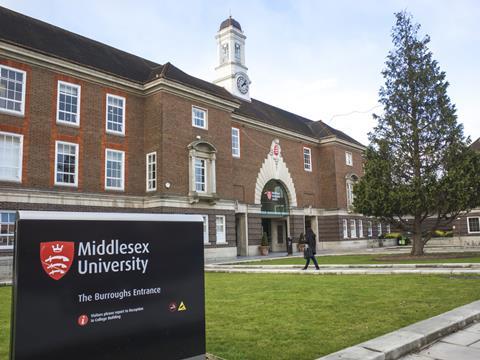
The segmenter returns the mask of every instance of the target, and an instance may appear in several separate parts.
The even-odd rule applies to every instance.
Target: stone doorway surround
[[[262,192],[266,184],[273,179],[280,181],[285,188],[288,196],[289,206],[296,208],[297,206],[297,201],[295,187],[289,170],[281,154],[281,149],[278,138],[272,141],[270,151],[263,162],[257,177],[255,188],[255,194],[254,203],[260,206],[261,202]]]

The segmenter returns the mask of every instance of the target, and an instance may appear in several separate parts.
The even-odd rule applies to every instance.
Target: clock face
[[[240,75],[237,79],[237,87],[239,91],[243,94],[245,94],[248,92],[249,86],[249,81],[244,76]]]

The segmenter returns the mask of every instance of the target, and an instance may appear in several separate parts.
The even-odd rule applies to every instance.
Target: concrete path
[[[480,323],[477,323],[445,337],[414,354],[411,354],[401,358],[400,360],[433,360],[480,360]]]
[[[450,275],[469,274],[480,275],[480,263],[448,263],[444,264],[383,264],[361,265],[319,265],[320,269],[316,270],[311,264],[308,270],[303,270],[303,265],[255,265],[233,264],[210,264],[205,266],[205,272],[231,273],[279,274],[318,275],[380,275],[403,274],[443,274]]]
[[[395,254],[406,254],[410,253],[411,247],[407,246],[396,246],[394,247],[368,248],[350,249],[324,250],[317,250],[316,256],[329,256],[350,255]],[[225,258],[207,259],[205,264],[236,263],[266,260],[287,257],[287,252],[273,252],[275,253],[270,253],[266,256],[238,256],[234,258]],[[429,247],[427,246],[425,250],[429,253],[464,252],[480,252],[480,247],[461,247],[441,246]],[[296,257],[303,257],[303,253],[295,252],[292,256],[288,256],[289,258]]]

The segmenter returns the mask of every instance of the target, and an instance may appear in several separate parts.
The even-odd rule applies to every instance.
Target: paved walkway
[[[414,354],[407,355],[399,360],[402,360],[474,360],[480,360],[480,323],[477,323],[445,337]]]
[[[392,247],[371,248],[349,249],[325,250],[317,250],[316,256],[328,256],[351,255],[361,255],[384,254],[393,254],[410,253],[411,247],[407,246],[396,246]],[[238,256],[234,258],[225,258],[207,259],[206,264],[237,263],[281,258],[286,257],[303,257],[303,253],[296,252],[292,255],[288,256],[286,252],[274,252],[269,254],[266,256]],[[463,247],[441,246],[435,246],[429,247],[427,246],[425,250],[429,253],[462,252],[480,252],[480,247]]]
[[[209,264],[205,266],[205,272],[238,273],[275,274],[323,275],[331,274],[334,275],[355,275],[379,275],[402,274],[442,274],[451,275],[470,274],[480,275],[480,263],[456,263],[434,264],[370,264],[348,265],[319,265],[320,269],[316,270],[312,264],[307,270],[303,270],[303,265],[257,265],[237,263],[233,264]]]

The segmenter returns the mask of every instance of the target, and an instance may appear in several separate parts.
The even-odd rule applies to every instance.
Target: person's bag
[[[310,247],[306,246],[305,245],[304,252],[304,258],[307,259],[313,256],[313,251]]]

